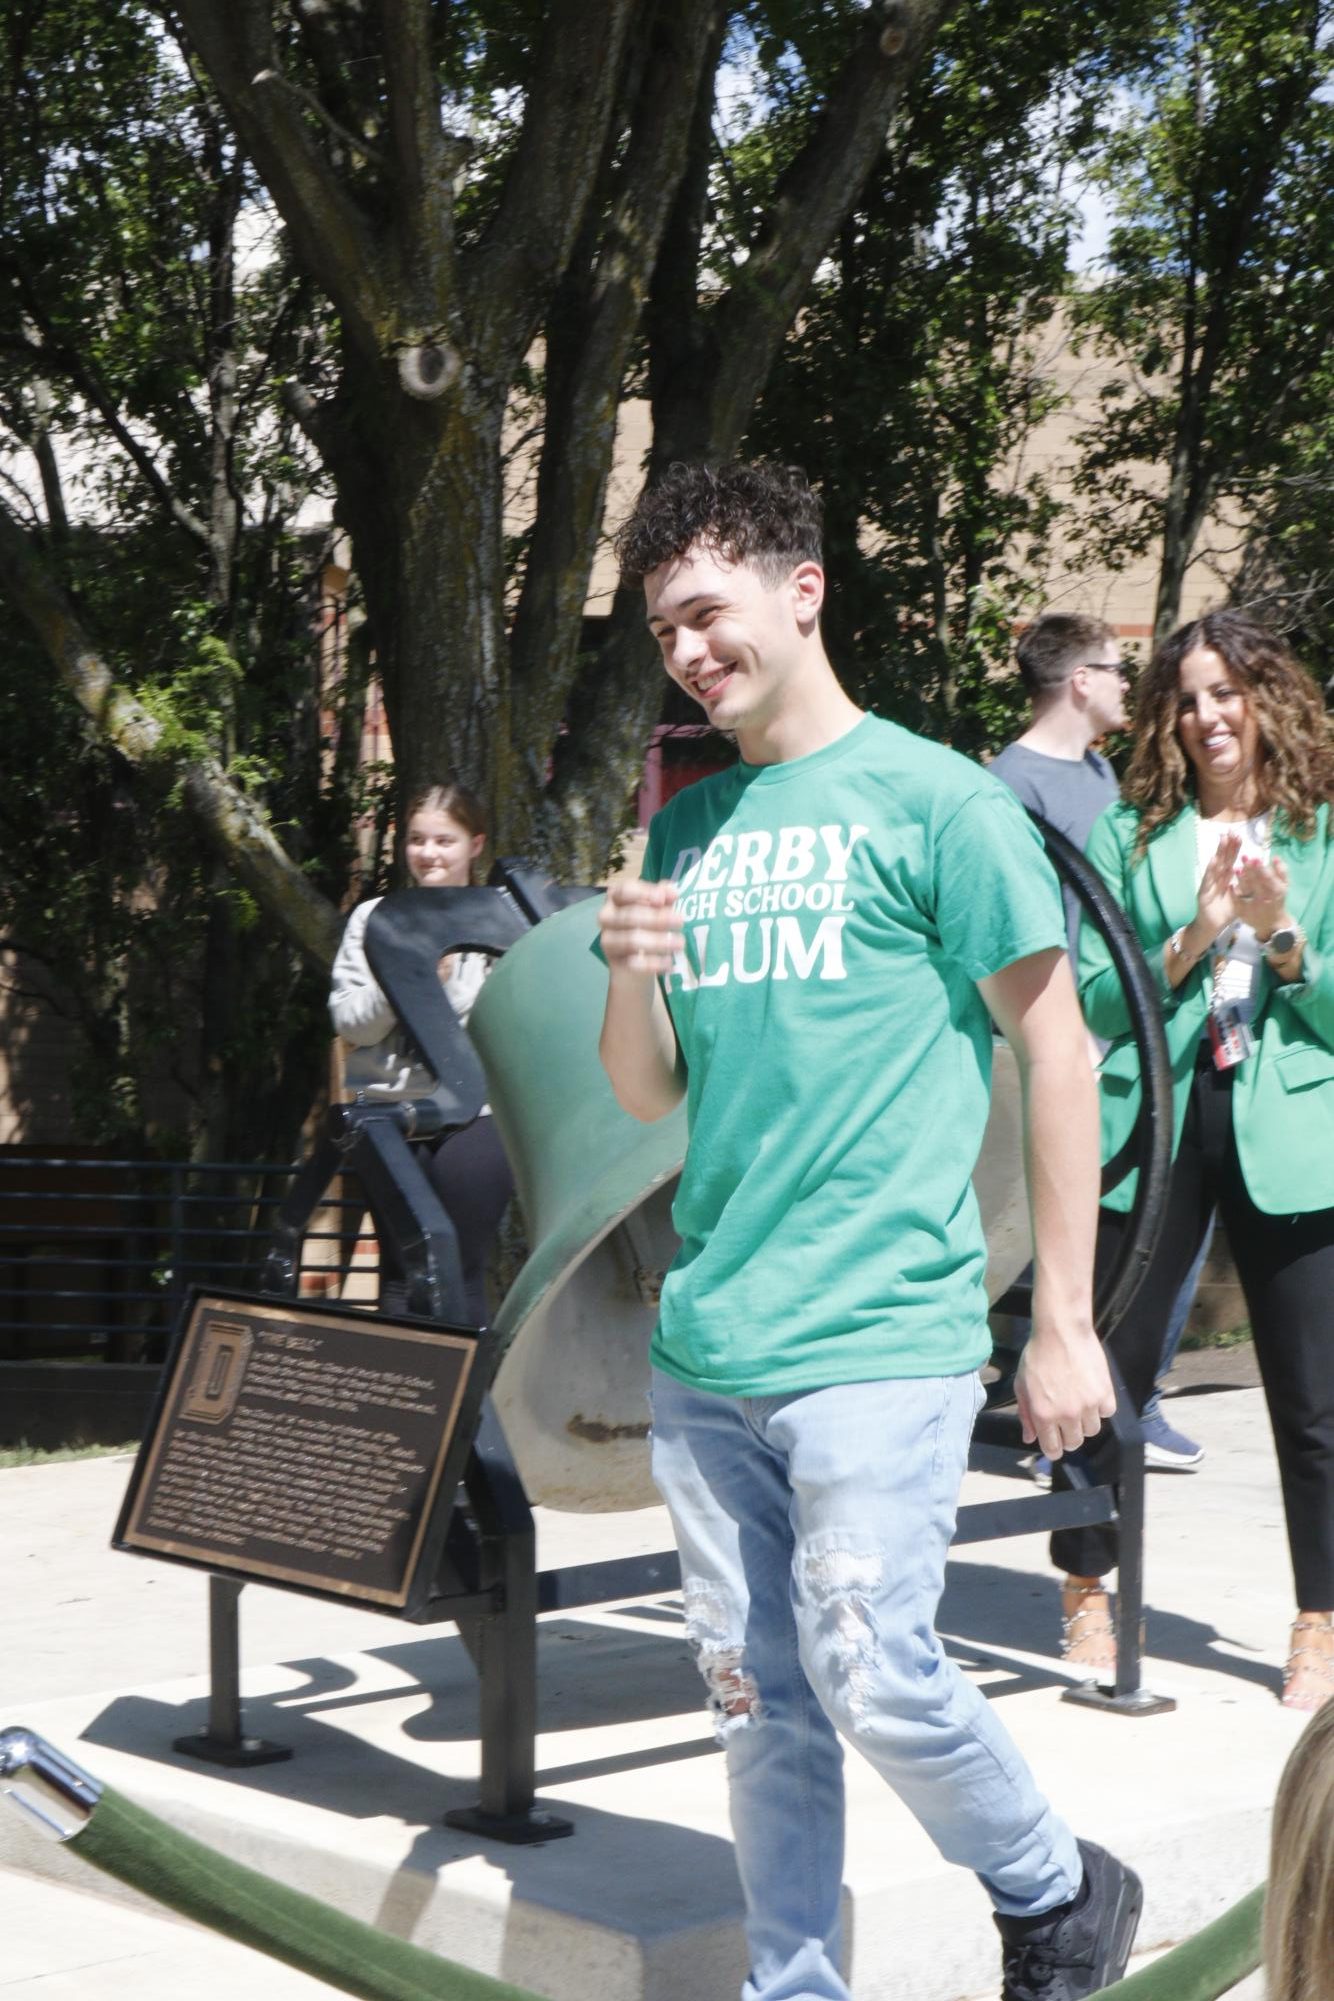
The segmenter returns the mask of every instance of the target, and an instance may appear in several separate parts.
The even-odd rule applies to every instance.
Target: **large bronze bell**
[[[531,1252],[497,1314],[494,1333],[506,1352],[492,1394],[530,1500],[571,1512],[605,1512],[657,1504],[648,1469],[647,1353],[661,1280],[677,1246],[669,1208],[687,1137],[682,1110],[645,1126],[619,1109],[598,1059],[597,1046],[607,975],[591,948],[597,934],[596,903],[587,900],[547,918],[515,943],[497,963],[473,1009],[468,1030],[486,1072],[488,1092],[515,1174]],[[988,1291],[996,1299],[1013,1283],[1031,1255],[1017,1074],[1008,1044],[995,1044],[991,1114],[975,1179],[988,1245]]]

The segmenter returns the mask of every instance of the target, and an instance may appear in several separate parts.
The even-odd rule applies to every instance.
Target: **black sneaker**
[[[1001,2001],[1082,2001],[1123,1976],[1141,1915],[1143,1888],[1135,1873],[1095,1843],[1078,1841],[1085,1881],[1073,1902],[1034,1919],[994,1915],[1003,1945],[1003,1987]]]

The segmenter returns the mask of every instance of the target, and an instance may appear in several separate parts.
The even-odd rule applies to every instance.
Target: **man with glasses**
[[[1018,797],[1082,850],[1098,817],[1118,798],[1119,786],[1109,761],[1092,747],[1100,738],[1126,724],[1127,673],[1111,625],[1091,615],[1046,612],[1022,633],[1016,651],[1017,664],[1032,706],[1033,719],[1028,729],[994,759],[989,767]],[[1078,902],[1067,888],[1066,913],[1073,957],[1079,918]]]
[[[1118,798],[1119,788],[1111,764],[1092,746],[1107,733],[1125,726],[1128,676],[1112,626],[1093,616],[1047,612],[1023,631],[1016,649],[1018,667],[1031,703],[1033,719],[1027,731],[998,754],[988,769],[1014,791],[1022,802],[1083,850],[1097,818]],[[1190,1472],[1202,1462],[1203,1448],[1166,1421],[1157,1390],[1142,1415],[1146,1464],[1159,1470]],[[1165,1340],[1160,1377],[1168,1371],[1198,1282],[1199,1266],[1189,1277]],[[1068,888],[1064,892],[1072,959],[1077,939],[1080,906]],[[1050,1484],[1050,1462],[1040,1453],[1033,1460],[1034,1477],[1042,1484]]]

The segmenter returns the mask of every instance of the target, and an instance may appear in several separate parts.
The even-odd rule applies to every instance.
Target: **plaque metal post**
[[[292,1754],[289,1747],[245,1734],[242,1727],[239,1649],[239,1601],[243,1582],[214,1573],[209,1579],[210,1691],[208,1721],[205,1730],[175,1739],[173,1748],[189,1757],[232,1768],[262,1765],[287,1760]]]

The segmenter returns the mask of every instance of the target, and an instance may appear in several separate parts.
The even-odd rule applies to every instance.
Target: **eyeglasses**
[[[1086,662],[1081,664],[1091,671],[1103,671],[1115,673],[1124,681],[1128,683],[1132,680],[1132,669],[1124,660],[1111,663],[1101,662]]]

